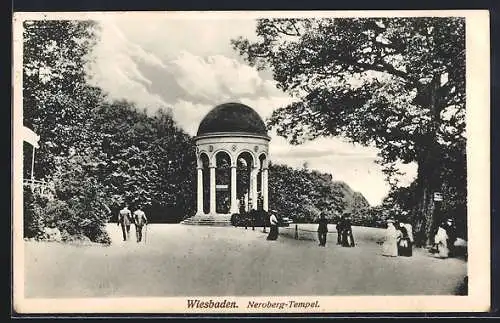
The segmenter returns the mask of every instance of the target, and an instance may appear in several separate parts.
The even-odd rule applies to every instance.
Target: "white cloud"
[[[165,66],[160,58],[151,52],[147,52],[138,44],[130,41],[119,28],[118,29],[113,21],[108,20],[100,22],[100,31],[99,36],[100,40],[95,49],[97,56],[101,58],[101,59],[106,58],[113,61],[115,54],[125,54],[130,58],[132,58],[160,68],[165,68]]]
[[[198,18],[194,19],[180,15],[172,17],[167,12],[165,16],[138,16],[135,19],[130,16],[124,17],[117,16],[113,22],[119,29],[123,31],[132,42],[139,43],[150,52],[153,52],[167,60],[176,58],[181,50],[184,50],[198,56],[223,55],[228,57],[237,58],[237,53],[231,48],[230,40],[239,36],[255,39],[255,30],[256,22],[254,19],[228,18]]]
[[[150,93],[147,87],[151,82],[146,75],[142,74],[137,65],[136,60],[141,61],[159,68],[165,68],[165,65],[153,54],[147,53],[138,45],[130,42],[116,26],[108,21],[104,21],[102,25],[100,36],[100,41],[95,47],[93,53],[93,62],[89,67],[89,77],[92,84],[100,86],[112,99],[125,99],[144,107],[166,107],[166,102],[158,95]]]
[[[257,70],[234,59],[219,55],[208,56],[206,57],[198,56],[186,51],[182,51],[178,57],[170,62],[173,73],[176,77],[177,82],[186,92],[190,92],[194,96],[198,95],[205,99],[210,99],[216,101],[225,101],[235,97],[248,96],[258,92],[263,82]]]
[[[173,117],[180,127],[192,136],[196,135],[199,125],[204,116],[214,107],[210,105],[195,103],[188,101],[180,100],[172,104],[171,103]]]
[[[101,87],[114,98],[131,100],[139,104],[149,103],[146,97],[149,91],[154,98],[153,102],[175,102],[179,100],[198,101],[215,105],[226,101],[238,101],[246,96],[250,98],[269,94],[282,95],[274,86],[272,81],[264,80],[258,71],[237,59],[236,53],[230,48],[229,40],[240,34],[236,27],[222,33],[220,28],[232,26],[234,21],[216,21],[208,20],[205,24],[198,21],[170,20],[158,20],[151,22],[140,19],[122,19],[118,18],[101,21],[100,41],[94,49],[94,62],[90,68],[91,82]],[[178,29],[183,26],[199,36],[207,36],[211,45],[201,46],[207,41],[207,37],[195,38],[186,38],[186,33],[179,33]],[[254,26],[254,22],[249,20],[240,31],[248,34],[249,26]],[[136,92],[141,93],[137,98]]]
[[[109,65],[106,69],[102,70],[107,72],[105,74],[113,75],[113,79],[109,79],[101,75],[93,78],[92,83],[101,86],[108,95],[110,99],[123,99],[134,103],[141,107],[158,109],[156,108],[166,108],[168,105],[160,96],[152,94],[148,91],[141,78],[134,74],[134,69],[128,70],[123,70],[118,66]],[[108,81],[112,84],[107,85]]]

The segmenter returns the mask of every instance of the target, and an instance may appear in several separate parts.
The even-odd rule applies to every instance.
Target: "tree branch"
[[[292,27],[294,28],[296,32],[294,33],[289,32],[286,28],[282,27],[281,25],[279,26],[276,24],[272,25],[273,28],[279,33],[283,34],[283,35],[299,37],[301,36],[301,34],[293,22],[292,21],[290,26],[287,27]]]
[[[370,70],[388,73],[401,78],[413,84],[416,84],[416,81],[409,77],[407,73],[402,71],[395,68],[391,65],[384,62],[380,61],[375,64],[372,64],[355,61],[355,60],[349,57],[345,56],[337,56],[338,60],[346,64],[349,64],[364,70]]]
[[[292,22],[292,25],[295,30],[297,35],[300,36],[302,35],[298,29],[295,23],[296,22]]]

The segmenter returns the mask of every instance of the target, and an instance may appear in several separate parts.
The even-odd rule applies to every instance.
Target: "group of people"
[[[337,234],[337,245],[340,245],[344,247],[354,247],[355,245],[351,224],[351,218],[350,213],[345,213],[347,214],[342,215],[336,226]]]
[[[336,228],[338,236],[337,243],[338,245],[342,245],[344,247],[354,247],[355,245],[354,239],[352,231],[350,214],[344,214],[339,221]],[[328,230],[328,221],[325,215],[321,213],[318,223],[318,234],[319,246],[323,247],[327,246],[326,245]],[[270,231],[267,237],[267,240],[277,240],[279,234],[278,229],[278,224],[277,211],[271,209],[270,214]]]
[[[337,245],[340,245],[344,247],[354,247],[355,245],[354,238],[352,230],[350,214],[346,213],[347,214],[342,215],[336,226],[337,234]],[[318,223],[318,229],[317,229],[319,244],[320,247],[325,247],[326,245],[328,230],[328,221],[325,215],[321,213]]]
[[[399,256],[411,257],[412,253],[414,240],[413,237],[413,229],[410,223],[403,221],[398,222],[390,218],[387,222],[387,228],[385,238],[383,242],[383,255],[392,257]],[[439,258],[447,258],[453,255],[455,247],[454,244],[457,239],[456,228],[453,219],[449,218],[440,223],[434,236],[434,245],[430,252],[436,253]]]
[[[397,222],[390,218],[387,222],[387,228],[385,238],[382,242],[382,253],[384,256],[395,257],[399,256],[410,257],[412,256],[413,244],[414,241],[413,236],[413,230],[411,224],[404,221]]]
[[[148,224],[148,220],[144,212],[139,205],[136,210],[132,213],[126,205],[124,208],[119,211],[117,225],[121,226],[123,237],[123,241],[129,241],[131,224],[135,224],[136,234],[136,238],[137,242],[141,242],[143,235],[143,228]]]

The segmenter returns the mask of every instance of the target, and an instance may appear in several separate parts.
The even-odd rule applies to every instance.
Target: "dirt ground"
[[[467,263],[459,259],[435,259],[424,250],[416,249],[412,258],[390,258],[380,255],[380,247],[375,242],[381,232],[377,229],[354,227],[353,231],[357,241],[356,248],[343,248],[335,245],[336,233],[329,234],[327,248],[318,247],[315,241],[294,239],[283,235],[276,241],[266,241],[266,234],[258,227],[254,231],[248,228],[192,226],[177,224],[153,224],[149,226],[145,243],[135,243],[133,232],[131,241],[122,242],[119,226],[108,225],[113,244],[107,247],[98,245],[82,246],[55,243],[25,242],[25,298],[102,297],[136,297],[199,296],[334,295],[453,295],[467,274]]]

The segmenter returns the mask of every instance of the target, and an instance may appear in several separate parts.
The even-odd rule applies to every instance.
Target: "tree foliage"
[[[102,95],[98,89],[88,86],[85,77],[85,69],[91,48],[96,43],[95,34],[97,26],[93,21],[72,21],[39,20],[24,22],[23,43],[23,124],[35,131],[41,138],[35,169],[36,176],[40,178],[50,177],[52,171],[55,167],[55,159],[69,155],[71,149],[76,149],[81,153],[90,149],[89,145],[97,134],[89,132],[93,110],[102,99]]]
[[[293,219],[295,222],[304,223],[310,223],[316,220],[321,213],[325,213],[328,218],[333,218],[344,211],[346,205],[343,192],[334,184],[330,175],[304,169],[294,169],[285,165],[271,164],[269,170],[269,202],[270,208],[277,210],[279,214],[286,215]]]
[[[41,138],[35,158],[35,177],[54,182],[56,189],[54,200],[38,204],[40,220],[35,227],[40,231],[45,226],[55,226],[71,234],[82,234],[94,241],[103,242],[109,241],[103,225],[106,221],[107,212],[102,210],[103,197],[98,184],[92,172],[98,162],[96,153],[99,143],[98,134],[90,131],[95,108],[103,98],[99,89],[88,86],[85,79],[85,68],[91,48],[95,42],[96,23],[89,21],[64,21],[38,20],[24,22],[23,43],[23,124],[37,133]],[[40,232],[25,232],[29,235],[39,235]]]
[[[96,242],[110,242],[103,227],[113,214],[127,202],[133,206],[142,205],[153,221],[178,221],[182,216],[193,212],[195,163],[192,139],[177,128],[170,115],[162,110],[151,116],[128,102],[112,102],[98,89],[87,84],[86,66],[96,40],[97,25],[91,21],[43,21],[25,21],[24,29],[23,96],[24,125],[34,130],[41,138],[35,157],[35,178],[54,182],[55,192],[54,198],[49,201],[27,195],[25,202],[25,237],[39,237],[46,226],[55,226],[68,235],[83,235]],[[28,176],[30,162],[25,162],[24,175]],[[25,160],[31,158],[26,146]]]
[[[126,203],[133,207],[140,205],[148,212],[163,212],[163,216],[152,214],[152,221],[175,221],[187,214],[193,214],[196,188],[196,164],[193,139],[178,128],[168,113],[160,109],[151,117],[145,112],[140,112],[136,106],[127,102],[114,102],[103,104],[98,108],[93,126],[95,131],[103,137],[101,151],[102,166],[98,176],[100,182],[104,185],[107,195],[111,197],[110,208],[116,211]]]
[[[465,22],[463,18],[430,18],[379,18],[259,19],[256,30],[258,39],[255,43],[241,37],[232,41],[233,46],[250,64],[262,69],[270,68],[279,88],[296,98],[295,102],[275,110],[268,124],[292,143],[297,144],[321,136],[342,136],[365,145],[373,145],[380,149],[380,156],[382,164],[416,162],[418,166],[417,184],[419,197],[418,206],[413,210],[416,228],[421,234],[420,239],[429,242],[436,218],[432,194],[449,180],[442,168],[448,168],[442,150],[464,153],[465,106]],[[465,174],[465,170],[461,167],[460,174]]]

